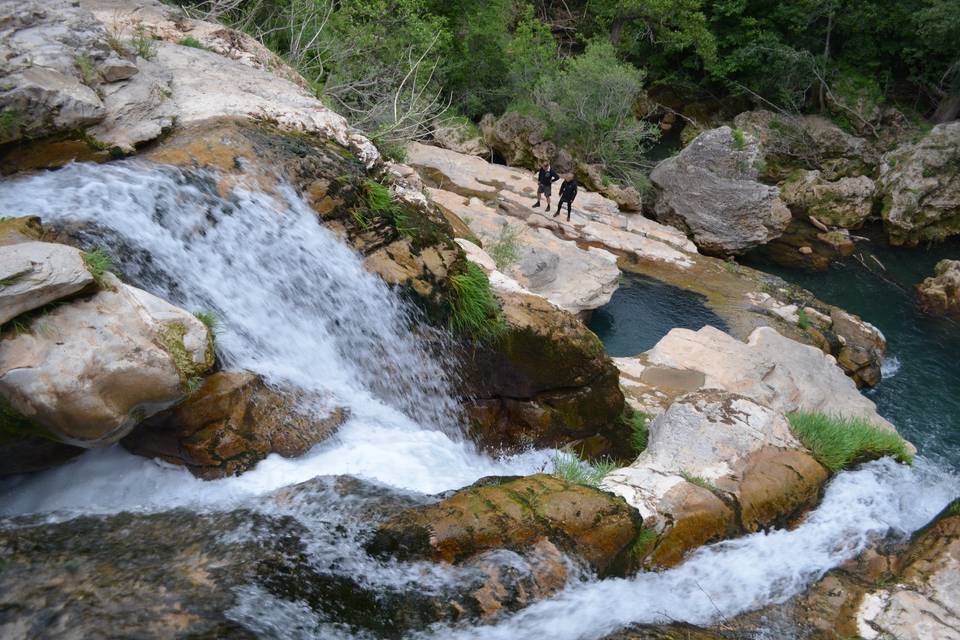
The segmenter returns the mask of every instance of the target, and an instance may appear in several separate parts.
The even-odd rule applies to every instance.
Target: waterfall
[[[315,394],[319,403],[349,408],[351,417],[333,439],[294,461],[273,456],[242,477],[204,484],[178,469],[165,468],[115,449],[91,452],[70,465],[25,480],[0,498],[0,513],[66,510],[109,512],[130,508],[159,508],[183,504],[221,504],[224,499],[254,495],[322,474],[355,474],[416,491],[435,492],[462,486],[483,475],[529,473],[544,465],[546,454],[535,453],[499,461],[479,454],[461,435],[462,417],[452,390],[452,368],[426,351],[416,313],[378,277],[365,271],[360,256],[321,224],[310,207],[287,186],[269,194],[237,188],[224,197],[217,190],[216,176],[141,162],[124,162],[105,165],[73,164],[61,170],[0,183],[0,211],[9,216],[39,215],[45,223],[75,231],[86,245],[103,247],[116,257],[118,269],[133,283],[190,311],[211,311],[221,320],[216,351],[227,369],[254,371],[274,384],[291,384]]]
[[[293,516],[308,525],[312,561],[324,566],[340,565],[369,584],[424,589],[458,578],[460,569],[370,560],[359,545],[364,522],[356,522],[354,506],[338,504],[332,493],[310,508],[264,502],[259,495],[318,475],[354,474],[425,494],[461,487],[486,474],[530,474],[545,465],[545,451],[496,460],[479,453],[459,435],[462,417],[452,390],[455,372],[423,348],[417,315],[376,277],[366,272],[359,256],[319,223],[310,208],[288,187],[266,194],[237,188],[225,197],[217,192],[215,177],[135,161],[95,166],[82,164],[0,183],[0,212],[8,216],[34,214],[51,224],[79,232],[85,243],[103,245],[117,256],[118,268],[129,281],[190,310],[211,310],[222,320],[217,353],[228,369],[251,369],[275,384],[293,384],[317,394],[323,405],[348,407],[351,416],[334,437],[296,460],[271,456],[243,476],[204,483],[180,468],[132,456],[118,448],[89,452],[77,460],[47,472],[0,482],[0,515],[47,513],[51,519],[132,510],[157,511],[183,506],[202,511],[244,505]],[[627,624],[677,620],[706,624],[794,596],[832,568],[863,550],[870,540],[892,531],[905,534],[921,526],[959,492],[958,478],[920,458],[913,469],[882,460],[836,476],[821,503],[797,528],[756,534],[702,548],[676,569],[621,579],[575,578],[562,593],[488,625],[435,628],[418,635],[422,638],[581,640],[601,637]],[[239,594],[230,615],[266,639],[366,637],[332,624],[300,603],[283,601],[253,586]]]

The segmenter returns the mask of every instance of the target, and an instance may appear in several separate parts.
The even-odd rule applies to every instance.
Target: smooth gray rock
[[[83,290],[94,283],[93,277],[86,267],[79,251],[66,245],[42,242],[25,242],[6,246],[0,247],[0,325],[22,314]]]
[[[651,179],[661,191],[655,210],[657,218],[686,232],[703,252],[722,256],[742,253],[780,237],[790,222],[791,214],[781,199],[777,188],[757,182],[758,168],[762,155],[757,138],[744,133],[740,143],[729,126],[703,132],[677,155],[658,164],[651,174]]]

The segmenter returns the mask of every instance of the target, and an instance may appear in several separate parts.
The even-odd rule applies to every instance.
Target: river
[[[215,177],[133,161],[99,166],[82,164],[0,183],[0,210],[7,215],[38,214],[51,225],[83,225],[85,243],[109,245],[125,278],[188,309],[214,311],[224,323],[216,345],[226,367],[252,370],[275,382],[292,382],[352,412],[337,436],[294,461],[272,456],[243,476],[203,483],[185,470],[136,457],[118,448],[88,453],[55,470],[0,482],[0,515],[65,520],[84,514],[229,509],[240,505],[265,508],[262,497],[274,489],[320,475],[353,474],[411,492],[434,493],[464,486],[485,475],[529,474],[543,467],[552,452],[536,451],[500,460],[478,452],[461,436],[461,413],[449,385],[449,363],[439,362],[417,343],[418,315],[377,278],[364,271],[360,257],[319,224],[308,206],[288,188],[273,196],[237,188],[225,198],[217,193]],[[796,529],[761,533],[702,548],[676,569],[624,579],[577,579],[557,596],[490,624],[425,629],[418,637],[496,639],[595,639],[631,623],[674,620],[705,624],[789,598],[879,537],[892,532],[903,536],[921,526],[960,491],[960,481],[927,451],[950,443],[948,428],[908,431],[923,453],[912,469],[882,460],[839,475],[829,485],[822,503]],[[359,541],[368,523],[350,523],[350,535],[325,536],[349,520],[350,504],[310,511],[293,505],[278,506],[313,532],[310,561],[332,570],[350,571],[370,584],[402,584],[411,589],[428,589],[432,580],[457,580],[457,572],[413,563],[382,564],[366,558]],[[329,624],[329,616],[268,594],[253,583],[236,594],[236,606],[228,614],[264,638],[368,638],[368,633]],[[893,341],[892,353],[900,358],[900,371],[885,384],[912,379],[912,350]],[[661,329],[676,321],[676,314],[664,310]],[[17,520],[0,520],[0,526],[19,526]],[[924,398],[903,399],[924,406]]]

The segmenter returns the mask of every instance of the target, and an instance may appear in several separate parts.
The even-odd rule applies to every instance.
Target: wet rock
[[[288,458],[298,457],[334,433],[347,417],[347,411],[339,407],[328,411],[312,408],[302,392],[271,388],[256,375],[245,372],[218,372],[206,379],[201,387],[180,405],[146,420],[122,441],[123,446],[134,453],[148,457],[157,457],[171,463],[185,466],[196,476],[207,479],[238,475],[254,467],[261,460],[273,452]]]
[[[0,401],[0,423],[3,431],[8,431],[6,434],[0,432],[0,477],[34,472],[58,466],[83,453],[85,449],[67,445],[39,435],[27,435],[19,431],[12,435],[9,431],[12,425],[8,421],[17,419],[5,413],[5,409]]]
[[[768,327],[760,327],[754,331],[746,342],[742,342],[715,328],[707,326],[695,332],[685,329],[673,329],[642,357],[617,359],[627,376],[626,387],[635,379],[638,386],[658,373],[661,377],[672,371],[700,372],[702,378],[691,379],[689,384],[678,391],[691,391],[689,387],[701,380],[698,388],[720,389],[740,394],[783,414],[800,410],[862,418],[885,429],[894,430],[893,426],[878,414],[874,403],[860,393],[852,379],[846,376],[833,357],[816,348],[785,337]],[[838,309],[836,316],[842,323],[849,321]]]
[[[796,215],[805,218],[812,217],[824,225],[849,229],[858,229],[871,214],[875,186],[873,181],[867,176],[845,177],[831,182],[823,179],[820,171],[799,172],[781,186],[781,197]]]
[[[938,241],[960,232],[960,121],[936,126],[918,142],[901,146],[883,157],[877,184],[882,203],[881,213],[890,242],[895,245],[913,246],[925,241]]]
[[[618,457],[630,455],[629,433],[617,421],[623,410],[623,396],[620,392],[616,367],[606,355],[600,340],[577,319],[541,298],[526,291],[514,281],[497,271],[487,255],[474,246],[468,253],[468,258],[488,270],[492,288],[501,305],[507,328],[505,335],[494,342],[474,346],[463,358],[463,387],[471,422],[471,437],[487,449],[517,451],[533,447],[556,447],[572,444],[589,456],[612,455]]]
[[[645,526],[653,528],[658,537],[645,549],[646,562],[656,566],[670,566],[679,563],[687,551],[709,542],[783,524],[816,502],[829,473],[795,440],[785,416],[743,396],[730,392],[706,390],[684,395],[650,424],[649,445],[633,464],[606,475],[602,487],[622,497],[641,512]]]
[[[945,315],[960,316],[960,260],[940,260],[935,267],[933,277],[929,277],[916,286],[921,308],[927,313],[935,315]]]
[[[42,307],[50,303],[80,292],[94,285],[94,278],[87,268],[79,251],[75,248],[60,244],[41,242],[22,242],[6,246],[0,246],[0,325],[24,313]]]
[[[625,555],[640,530],[641,522],[635,511],[620,499],[598,490],[570,483],[549,475],[536,475],[517,479],[509,479],[464,489],[434,505],[419,507],[400,513],[381,525],[367,547],[372,553],[400,558],[424,558],[451,563],[460,562],[486,550],[498,548],[522,550],[546,538],[560,548],[580,558],[602,576],[622,570]]]
[[[107,446],[123,437],[140,421],[182,399],[187,380],[208,370],[213,365],[213,352],[207,328],[194,316],[139,289],[124,284],[109,274],[104,275],[107,287],[89,298],[73,301],[31,318],[26,332],[9,332],[0,339],[0,394],[22,417],[51,433],[59,441],[83,447]]]
[[[778,189],[757,182],[758,168],[762,155],[759,143],[754,136],[724,127],[704,132],[677,155],[658,164],[651,174],[651,179],[661,191],[655,209],[657,219],[685,231],[704,253],[721,256],[739,254],[779,237],[787,227],[791,218],[789,211],[779,197]]]

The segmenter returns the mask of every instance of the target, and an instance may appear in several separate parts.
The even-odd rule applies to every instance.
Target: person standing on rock
[[[541,206],[541,194],[545,195],[546,203],[546,210],[549,211],[551,207],[552,184],[561,178],[552,168],[549,162],[543,162],[537,176],[538,183],[537,198],[536,202],[532,208],[537,208]]]
[[[576,179],[572,173],[566,173],[560,187],[559,194],[559,201],[557,210],[553,217],[559,216],[563,205],[567,204],[567,221],[570,221],[573,200],[575,199],[578,191],[578,184]]]

